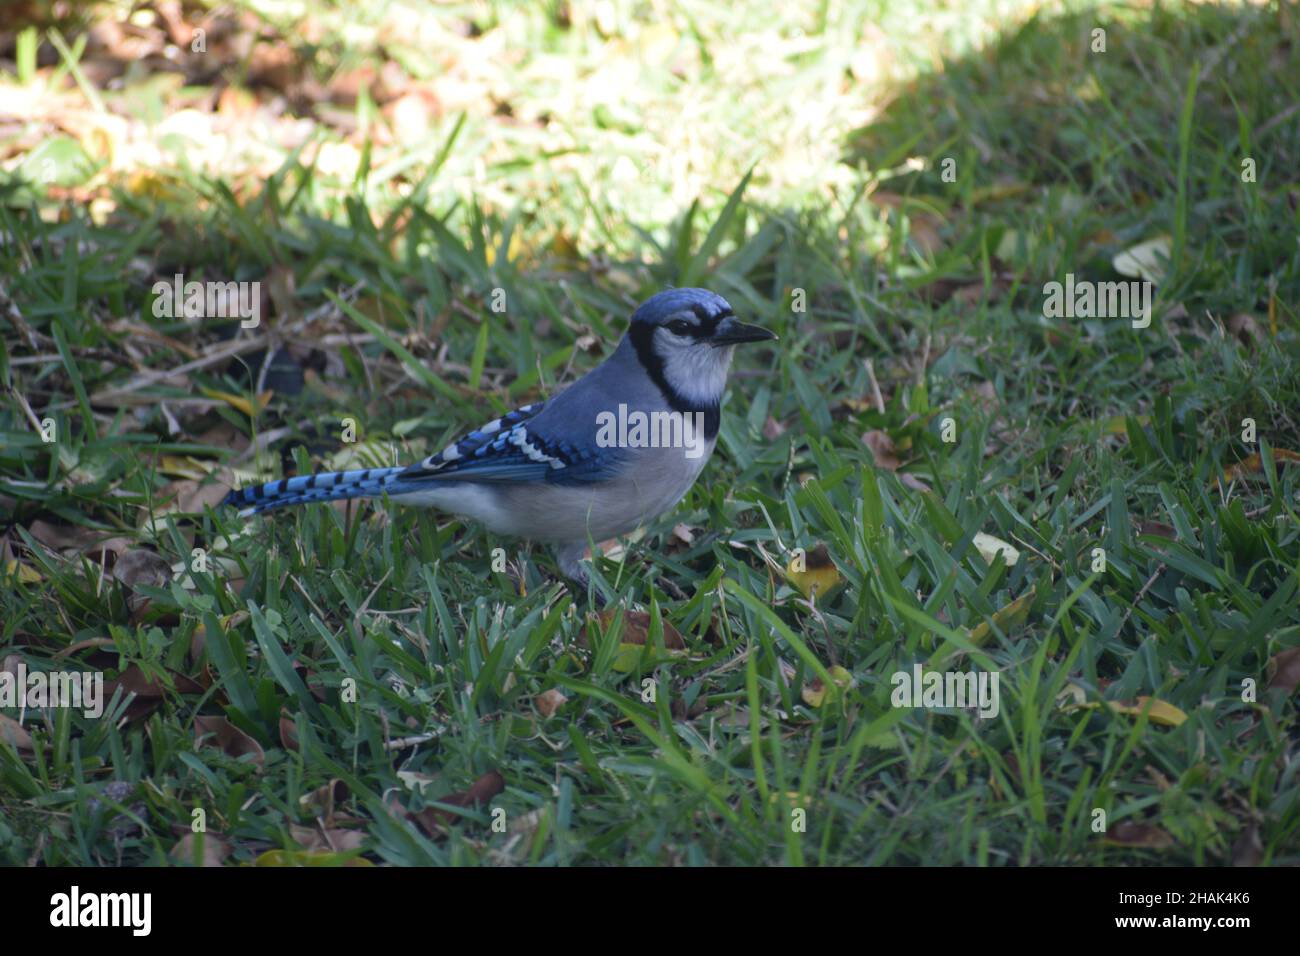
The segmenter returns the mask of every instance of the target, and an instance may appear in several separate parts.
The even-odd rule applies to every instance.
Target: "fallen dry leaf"
[[[477,779],[468,789],[438,799],[439,803],[465,808],[485,803],[505,790],[505,780],[499,771],[493,770]],[[419,812],[406,814],[415,821],[431,836],[441,836],[445,834],[445,827],[460,817],[450,811],[437,807],[427,807]]]
[[[333,827],[307,827],[295,824],[290,824],[290,835],[303,851],[326,851],[337,853],[360,849],[365,841],[365,835],[362,831]]]
[[[24,584],[38,583],[44,579],[41,573],[32,567],[15,559],[9,559],[4,566],[4,572],[6,576],[15,576],[17,583]]]
[[[611,666],[617,672],[628,673],[637,667],[648,639],[651,619],[649,612],[629,610],[623,613],[623,629],[619,639],[619,647]],[[685,641],[670,621],[661,617],[663,636],[663,646],[670,655],[677,656],[685,652]],[[594,617],[601,629],[608,630],[617,613],[617,608],[607,608]],[[585,633],[579,640],[584,647],[588,644]]]
[[[252,864],[257,867],[374,867],[370,860],[337,852],[305,850],[272,850],[259,855]]]
[[[534,704],[539,713],[544,717],[549,718],[554,715],[563,704],[569,699],[557,689],[553,688],[537,695],[534,699]]]
[[[1224,475],[1224,481],[1229,483],[1245,475],[1263,471],[1263,462],[1260,454],[1254,453],[1226,469]],[[1276,447],[1272,452],[1274,461],[1278,463],[1300,463],[1300,453]]]
[[[300,807],[322,820],[327,827],[333,826],[336,808],[348,798],[349,788],[341,779],[336,778],[299,798]]]
[[[1158,284],[1164,279],[1171,251],[1171,240],[1169,236],[1163,235],[1138,244],[1114,256],[1112,262],[1114,269],[1122,275],[1145,280]]]
[[[801,690],[801,696],[805,703],[812,707],[817,708],[821,707],[827,696],[827,689],[822,678],[814,674],[804,684]],[[836,665],[829,668],[828,672],[831,676],[837,688],[837,693],[850,687],[853,682],[851,673],[842,666]]]
[[[226,402],[249,417],[253,417],[256,413],[253,404],[248,397],[206,388],[199,388],[201,392],[208,397]],[[266,390],[256,395],[256,411],[260,411],[266,408],[273,396],[272,391]]]
[[[126,693],[131,693],[143,698],[162,698],[167,690],[165,682],[160,678],[147,678],[137,664],[131,663],[118,677],[105,681],[105,694],[110,697],[113,691],[119,687]],[[169,672],[174,686],[177,692],[187,694],[201,694],[204,690],[201,684],[186,676],[173,671]]]
[[[259,743],[223,716],[195,716],[195,732],[196,742],[201,746],[217,746],[226,754],[236,759],[251,755],[253,763],[260,767],[264,766],[265,754]]]
[[[286,711],[282,711],[280,716],[278,729],[282,747],[287,750],[297,752],[299,747],[296,724],[292,716]]]
[[[1125,820],[1117,823],[1107,831],[1104,842],[1117,846],[1151,848],[1166,848],[1174,846],[1175,842],[1168,833],[1156,825]]]
[[[1188,719],[1187,714],[1179,708],[1162,700],[1146,696],[1140,696],[1132,701],[1108,701],[1104,702],[1108,707],[1118,713],[1137,717],[1147,710],[1149,722],[1159,725],[1173,727],[1179,726]],[[1095,701],[1081,705],[1083,709],[1100,709],[1104,703]]]
[[[1242,312],[1232,316],[1228,323],[1228,328],[1231,334],[1244,344],[1248,346],[1254,346],[1264,341],[1266,334],[1260,324],[1252,314]]]
[[[1170,525],[1156,521],[1141,521],[1138,525],[1137,530],[1139,534],[1161,537],[1175,540],[1177,536],[1176,529]]]
[[[34,749],[31,736],[19,722],[3,714],[0,714],[0,740],[4,740],[16,749],[30,751]]]
[[[136,549],[125,553],[117,561],[113,570],[113,577],[125,586],[134,590],[137,586],[142,585],[158,588],[166,587],[173,579],[170,564],[161,556],[155,552],[143,549]]]
[[[1267,668],[1270,679],[1267,689],[1281,689],[1289,695],[1294,693],[1300,684],[1300,645],[1280,652],[1270,658]]]
[[[113,567],[113,577],[130,592],[126,597],[127,606],[133,616],[137,618],[145,613],[150,603],[149,597],[138,590],[142,586],[166,588],[172,580],[171,567],[163,557],[155,552],[144,549],[129,550],[119,557]]]
[[[879,430],[872,430],[862,434],[862,441],[871,451],[875,465],[880,468],[893,472],[900,468],[901,462],[897,456],[894,442],[886,432]]]
[[[1020,552],[1008,543],[1000,539],[982,532],[977,532],[972,539],[972,543],[987,563],[992,564],[1000,552],[1007,566],[1014,566],[1019,560]]]
[[[992,622],[1000,629],[1005,631],[1024,622],[1035,595],[1035,590],[1032,588],[1027,592],[997,611],[992,616]],[[985,641],[991,632],[990,621],[982,621],[968,630],[968,640],[978,647]]]
[[[795,552],[786,568],[786,575],[794,586],[807,598],[811,599],[813,595],[824,596],[842,580],[838,569],[833,562],[825,543],[819,543],[804,555]]]
[[[179,864],[195,864],[200,840],[202,844],[202,857],[199,865],[206,867],[219,867],[230,852],[229,846],[220,834],[213,832],[207,832],[201,834],[187,833],[178,841],[169,853],[170,859]]]

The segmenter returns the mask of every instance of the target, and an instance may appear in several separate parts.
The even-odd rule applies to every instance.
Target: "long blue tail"
[[[326,472],[280,480],[231,491],[224,500],[224,504],[241,508],[243,513],[257,513],[284,506],[341,499],[382,496],[405,467],[392,467],[338,472]]]

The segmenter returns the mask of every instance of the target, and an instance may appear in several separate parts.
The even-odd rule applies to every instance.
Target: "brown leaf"
[[[1263,467],[1262,459],[1260,454],[1256,453],[1250,455],[1225,470],[1224,481],[1229,483],[1245,475],[1261,471]],[[1272,452],[1275,463],[1300,463],[1300,453],[1280,448],[1274,448]]]
[[[938,217],[928,213],[920,212],[914,212],[909,215],[909,236],[916,245],[925,255],[933,257],[936,253],[942,251],[944,244],[940,232],[943,221]]]
[[[1177,535],[1175,528],[1168,524],[1156,521],[1141,521],[1138,525],[1138,532],[1142,534],[1161,537],[1171,539],[1176,539]]]
[[[894,442],[886,432],[879,430],[872,430],[863,434],[862,440],[870,450],[876,466],[892,472],[900,468],[901,462],[896,454]]]
[[[999,401],[994,382],[985,380],[978,383],[972,390],[978,405],[986,412],[992,411],[998,407]]]
[[[174,862],[182,864],[193,864],[196,856],[196,846],[202,839],[202,852],[201,867],[220,867],[230,852],[229,846],[220,834],[213,832],[197,834],[191,832],[183,835],[168,854]]]
[[[770,441],[774,441],[786,432],[786,426],[773,417],[769,415],[766,420],[762,428],[762,433],[763,437]]]
[[[173,506],[169,510],[184,513],[202,514],[206,507],[216,508],[233,486],[225,480],[218,478],[214,480],[210,479],[204,483],[190,479],[186,479],[170,483],[160,494],[160,499],[166,500],[169,494],[174,496]]]
[[[623,631],[619,639],[621,644],[645,645],[647,641],[650,625],[650,613],[642,611],[626,611],[623,616]],[[667,619],[661,618],[663,633],[663,645],[666,650],[685,650],[685,641],[675,627]],[[608,628],[616,615],[618,609],[610,608],[601,612],[598,616],[602,628]]]
[[[910,473],[902,472],[897,474],[900,483],[907,487],[920,492],[928,492],[932,490],[930,486],[920,479]]]
[[[1106,834],[1105,842],[1112,845],[1131,847],[1160,848],[1172,847],[1175,843],[1174,839],[1165,831],[1156,825],[1125,820],[1113,825]]]
[[[1234,843],[1230,852],[1232,867],[1250,867],[1257,866],[1263,861],[1263,848],[1256,825],[1252,823],[1246,827]]]
[[[291,823],[289,832],[293,840],[304,850],[315,851],[345,852],[358,849],[364,844],[365,835],[362,831],[333,827],[306,827]]]
[[[557,689],[553,688],[537,695],[534,699],[534,705],[539,713],[544,717],[549,718],[554,715],[563,704],[569,699]]]
[[[76,525],[54,525],[42,520],[34,520],[28,528],[29,533],[39,542],[54,551],[75,550],[79,552],[89,550],[93,542],[106,538],[111,533]]]
[[[252,754],[252,762],[260,768],[264,766],[265,754],[259,743],[223,716],[195,716],[195,730],[196,742],[200,745],[216,745],[228,755],[237,759]]]
[[[113,577],[127,587],[133,589],[140,585],[162,588],[166,587],[172,580],[171,566],[164,558],[155,552],[143,549],[125,552],[118,560],[113,569]]]
[[[105,693],[110,697],[116,688],[121,687],[124,693],[133,693],[142,698],[162,698],[167,690],[166,683],[159,677],[147,678],[137,664],[132,663],[117,677],[105,682]],[[170,672],[176,691],[189,694],[201,694],[205,690],[199,683],[184,675],[174,672]]]
[[[4,740],[16,749],[30,751],[34,749],[32,738],[19,722],[3,714],[0,714],[0,740]]]
[[[299,798],[300,807],[322,819],[327,827],[333,825],[336,807],[347,799],[349,792],[347,785],[340,779],[334,778],[324,785],[304,795]]]
[[[1229,331],[1240,341],[1247,346],[1254,346],[1265,340],[1266,335],[1262,327],[1253,315],[1244,312],[1233,315],[1229,321],[1228,326]]]
[[[479,778],[466,790],[440,798],[438,802],[458,807],[468,807],[484,803],[504,791],[506,782],[499,771],[493,770]],[[443,835],[445,826],[460,817],[439,807],[428,807],[416,813],[408,814],[431,836]]]
[[[287,712],[282,710],[279,720],[279,732],[282,748],[295,752],[299,751],[298,735],[295,720]]]
[[[1294,693],[1300,684],[1300,645],[1283,651],[1271,657],[1266,668],[1271,678],[1267,689],[1281,689],[1289,695]]]

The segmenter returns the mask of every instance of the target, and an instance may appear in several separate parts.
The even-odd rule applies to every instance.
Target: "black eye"
[[[667,328],[675,335],[683,336],[688,334],[692,327],[689,323],[683,320],[675,320],[667,324]]]

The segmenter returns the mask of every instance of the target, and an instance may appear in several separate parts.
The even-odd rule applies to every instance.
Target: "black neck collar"
[[[658,388],[671,409],[681,413],[703,412],[706,438],[711,439],[716,436],[720,423],[720,407],[718,401],[703,403],[688,399],[675,390],[666,378],[663,359],[653,349],[653,336],[656,327],[645,323],[633,323],[628,332],[628,336],[633,346],[637,359]]]

